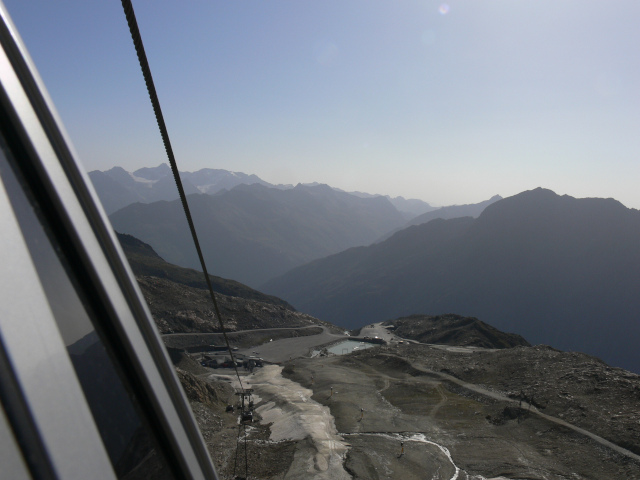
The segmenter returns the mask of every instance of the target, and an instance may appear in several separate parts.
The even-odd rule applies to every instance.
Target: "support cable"
[[[241,425],[238,425],[238,433],[236,441],[236,447],[234,464],[233,475],[234,480],[236,477],[237,463],[238,457],[238,453],[240,442],[240,437]]]
[[[209,276],[188,204],[175,159],[164,119],[141,37],[131,0],[121,0],[124,11],[148,92],[150,98],[166,152],[169,160],[180,198],[188,223],[213,305],[227,347],[241,388],[244,393],[244,389],[232,351]]]
[[[248,479],[248,453],[246,425],[244,422],[237,426],[239,427],[236,442],[236,446],[234,466],[233,475],[234,479],[239,477],[236,476],[238,457],[238,451],[240,447],[240,435],[241,429],[244,429],[244,438],[245,460],[245,479]]]
[[[247,439],[246,424],[243,423],[244,431],[244,436],[245,456],[245,479],[249,480],[248,479],[248,452]]]

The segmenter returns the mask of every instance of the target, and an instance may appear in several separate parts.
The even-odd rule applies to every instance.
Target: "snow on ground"
[[[272,423],[270,440],[277,441],[288,439],[295,440],[307,440],[312,445],[296,453],[293,463],[286,478],[331,479],[339,480],[351,478],[343,468],[343,461],[348,448],[343,440],[337,433],[334,420],[328,408],[311,399],[312,391],[296,383],[281,376],[282,366],[271,365],[265,367],[247,379],[258,394],[267,401],[256,408],[257,413],[261,416],[263,425]]]

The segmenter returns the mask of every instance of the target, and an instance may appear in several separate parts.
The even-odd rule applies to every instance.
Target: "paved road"
[[[317,335],[314,335],[276,340],[257,346],[245,349],[241,349],[236,353],[247,355],[256,355],[270,362],[282,362],[294,358],[307,356],[309,351],[315,347],[338,340],[350,338],[347,336],[330,333],[326,327],[321,327],[323,332]]]
[[[236,334],[245,333],[274,331],[291,330],[296,330],[314,328],[318,327],[326,329],[320,325],[313,325],[302,326],[296,327],[279,327],[259,329],[252,329],[236,331],[228,331],[226,332],[228,336]],[[192,332],[190,333],[176,333],[164,334],[161,336],[166,337],[192,336],[201,335],[222,335],[222,332]]]

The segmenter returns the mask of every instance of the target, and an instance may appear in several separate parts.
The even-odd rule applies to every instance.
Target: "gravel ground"
[[[346,455],[346,467],[355,478],[426,478],[449,479],[454,477],[451,468],[459,468],[458,478],[494,478],[554,480],[571,478],[600,480],[606,478],[625,479],[640,478],[640,464],[618,454],[571,430],[509,407],[513,404],[465,392],[450,383],[416,370],[402,358],[389,355],[395,348],[382,347],[356,353],[348,356],[296,361],[294,369],[285,369],[285,375],[314,391],[313,399],[330,407],[339,432],[345,435],[353,447]],[[404,355],[424,358],[423,346],[404,347]],[[450,356],[456,355],[460,369],[468,362],[469,353],[444,352]],[[404,441],[406,456],[399,457],[400,441]],[[420,441],[409,439],[422,434]],[[452,456],[449,463],[445,450]],[[441,355],[443,351],[437,349],[435,355]],[[438,445],[426,444],[425,439]],[[495,357],[487,357],[490,363]],[[456,362],[450,360],[450,367]]]
[[[250,479],[294,479],[333,478],[326,475],[330,462],[317,461],[320,450],[308,433],[287,433],[278,416],[303,417],[308,411],[304,405],[305,399],[328,409],[331,416],[316,420],[321,423],[334,423],[337,436],[348,447],[339,457],[347,474],[356,479],[449,479],[466,480],[499,479],[564,480],[640,479],[640,463],[597,443],[586,436],[526,411],[527,401],[546,413],[571,422],[632,450],[637,449],[638,376],[619,369],[613,369],[587,355],[558,352],[545,346],[485,351],[476,349],[431,347],[423,345],[377,347],[342,357],[299,358],[285,364],[283,376],[291,382],[286,388],[302,400],[286,413],[284,406],[295,402],[278,397],[285,384],[276,376],[260,378],[258,374],[246,377],[258,394],[256,421],[248,429],[247,454]],[[244,476],[244,431],[238,436],[237,416],[224,412],[224,391],[230,386],[219,378],[208,379],[215,385],[218,404],[207,405],[201,401],[192,404],[221,478],[230,479],[237,475]],[[451,375],[495,393],[496,399],[467,389],[439,375]],[[518,408],[519,398],[524,393],[524,408]]]

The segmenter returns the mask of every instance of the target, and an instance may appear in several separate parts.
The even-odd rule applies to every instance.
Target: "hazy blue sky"
[[[640,208],[640,0],[305,0],[134,0],[137,17],[180,169],[191,170],[207,167],[254,173],[272,183],[322,182],[345,189],[419,198],[438,205],[477,202],[496,194],[506,196],[540,186],[574,196],[614,197],[630,207]],[[44,80],[87,170],[122,166],[129,171],[166,161],[119,0],[4,0]]]

